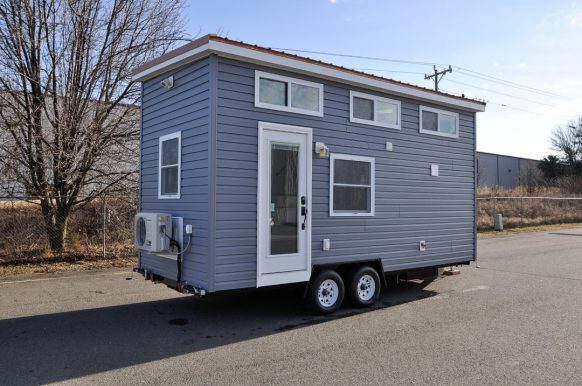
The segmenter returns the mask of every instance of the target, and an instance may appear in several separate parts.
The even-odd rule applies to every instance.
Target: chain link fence
[[[112,259],[136,255],[133,243],[133,220],[137,210],[137,195],[100,197],[89,202],[69,215],[67,221],[64,250],[58,254],[51,250],[47,233],[47,227],[40,206],[40,200],[36,197],[20,196],[0,197],[0,264],[14,264],[53,260],[62,260],[66,261],[83,260]]]
[[[478,197],[478,212],[477,225],[479,230],[489,230],[494,228],[494,214],[502,214],[504,228],[510,228],[565,223],[582,223],[582,198],[578,197],[532,197],[528,196],[520,197]]]
[[[93,200],[71,214],[68,218],[64,252],[56,254],[50,247],[45,223],[37,197],[18,196],[0,197],[0,264],[14,264],[53,260],[57,259],[66,261],[108,259],[135,257],[136,253],[133,244],[133,223],[137,208],[137,195],[103,197]],[[504,219],[504,227],[509,228],[549,224],[582,222],[582,198],[548,197],[492,197],[478,197],[478,212],[477,225],[479,230],[489,230],[494,228],[494,214],[501,213]]]

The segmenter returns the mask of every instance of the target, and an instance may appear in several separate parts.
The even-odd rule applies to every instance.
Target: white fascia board
[[[186,52],[142,71],[132,76],[132,81],[140,82],[151,78],[187,63],[203,58],[209,54],[209,43],[206,43],[192,50]]]
[[[239,60],[292,71],[349,84],[382,92],[386,92],[392,94],[435,103],[441,105],[445,105],[465,110],[479,112],[485,111],[485,106],[481,104],[469,101],[461,100],[425,91],[359,75],[296,59],[281,56],[226,43],[214,41],[209,41],[209,49],[222,56],[229,57]]]

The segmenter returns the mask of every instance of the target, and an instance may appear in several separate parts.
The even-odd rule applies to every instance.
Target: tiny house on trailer
[[[446,94],[282,52],[210,35],[196,40],[138,68],[133,78],[142,83],[140,212],[136,218],[136,243],[140,254],[138,270],[154,281],[164,281],[177,290],[202,295],[220,291],[306,282],[306,300],[321,312],[334,312],[346,296],[356,305],[369,306],[377,299],[386,275],[412,276],[420,270],[435,271],[441,267],[471,263],[476,257],[475,145],[476,113],[486,110],[483,102]]]

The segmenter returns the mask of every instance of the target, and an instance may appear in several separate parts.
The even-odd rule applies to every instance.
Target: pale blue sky
[[[534,158],[549,154],[548,137],[555,126],[582,114],[582,4],[570,1],[496,1],[480,2],[458,1],[377,1],[367,0],[241,1],[190,1],[187,9],[188,29],[193,34],[218,33],[229,38],[268,47],[275,47],[449,64],[561,95],[562,99],[518,89],[473,76],[465,71],[456,69],[441,82],[441,89],[490,101],[486,112],[478,114],[478,150]],[[354,68],[366,69],[379,75],[427,87],[433,87],[421,74],[432,71],[432,66],[303,54],[307,56]],[[390,72],[385,70],[409,72],[415,73]]]

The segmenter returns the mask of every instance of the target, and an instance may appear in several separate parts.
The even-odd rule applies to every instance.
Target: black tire
[[[380,295],[382,283],[376,270],[369,266],[358,266],[351,271],[349,277],[347,290],[349,299],[352,304],[357,307],[368,307],[372,305],[376,302]]]
[[[329,314],[334,312],[339,309],[343,301],[345,292],[344,282],[339,274],[332,270],[323,270],[316,275],[311,281],[307,295],[307,302],[311,309],[317,313],[322,314]]]

